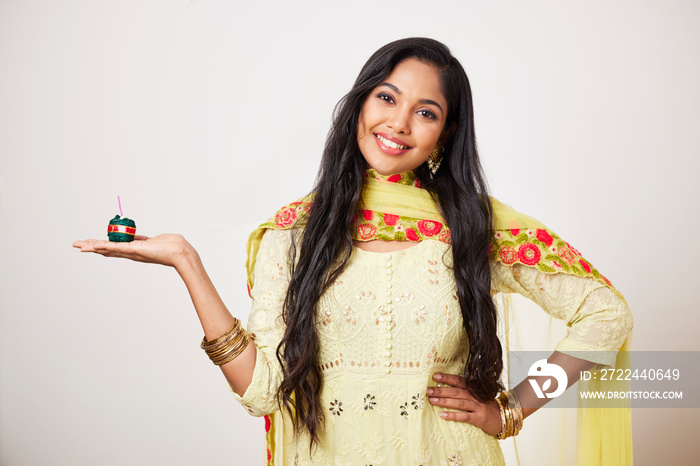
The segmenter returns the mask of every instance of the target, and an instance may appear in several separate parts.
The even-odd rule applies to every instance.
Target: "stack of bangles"
[[[523,413],[521,405],[516,393],[512,390],[500,392],[495,399],[499,405],[502,425],[501,430],[496,437],[498,439],[504,439],[518,434],[522,427],[523,423]]]
[[[243,352],[249,342],[249,338],[246,332],[241,325],[240,320],[236,319],[233,327],[222,336],[210,342],[204,337],[201,346],[214,364],[219,366],[230,362]]]

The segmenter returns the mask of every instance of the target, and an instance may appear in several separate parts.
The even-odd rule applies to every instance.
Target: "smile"
[[[384,137],[378,134],[374,134],[374,136],[386,146],[391,148],[393,149],[406,150],[411,149],[411,147],[406,145],[399,144]]]

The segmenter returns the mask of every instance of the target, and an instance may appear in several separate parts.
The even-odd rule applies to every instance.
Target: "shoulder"
[[[546,228],[541,222],[534,218],[517,210],[493,197],[490,197],[492,207],[494,222],[494,230],[504,230],[516,228]]]
[[[492,242],[489,249],[489,257],[491,261],[500,263],[506,266],[512,266],[518,264],[529,267],[548,274],[561,273],[592,278],[609,287],[617,293],[608,279],[599,272],[579,251],[549,228],[534,218],[520,212],[492,197],[491,199],[494,215],[494,230]]]
[[[272,229],[286,229],[301,226],[309,211],[313,202],[313,195],[311,194],[283,206],[272,216],[265,222],[259,228]]]

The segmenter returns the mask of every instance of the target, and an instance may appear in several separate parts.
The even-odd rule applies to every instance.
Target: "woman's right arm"
[[[95,240],[76,241],[73,246],[84,252],[93,252],[108,257],[119,257],[141,262],[154,263],[174,267],[183,280],[188,290],[208,342],[214,340],[233,327],[235,320],[224,304],[206,271],[197,252],[181,235],[166,234],[153,237],[137,236],[134,242],[124,243]],[[252,379],[256,361],[256,348],[254,344],[248,344],[244,351],[236,358],[220,367],[232,389],[240,396],[245,393]]]

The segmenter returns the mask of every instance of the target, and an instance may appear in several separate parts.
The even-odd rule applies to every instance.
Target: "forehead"
[[[446,105],[447,103],[442,90],[442,81],[440,73],[434,65],[426,63],[414,58],[410,58],[399,63],[384,81],[397,87],[404,96],[419,99],[427,99],[434,100],[442,105]]]

